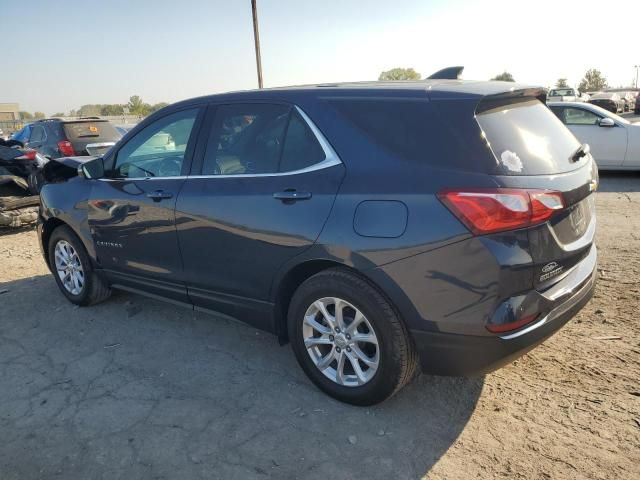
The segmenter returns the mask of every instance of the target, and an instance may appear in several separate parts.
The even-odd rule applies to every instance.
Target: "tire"
[[[95,272],[87,252],[81,241],[73,231],[68,227],[63,225],[58,227],[53,231],[49,240],[48,247],[49,266],[61,291],[70,302],[77,305],[84,306],[100,303],[105,300],[110,296],[111,292],[110,288]],[[63,282],[58,271],[58,267],[56,264],[56,248],[58,245],[63,246],[69,245],[77,257],[76,262],[80,267],[82,273],[83,279],[81,288],[71,291]]]
[[[329,395],[346,403],[363,406],[376,404],[392,396],[413,379],[417,371],[418,364],[416,350],[405,326],[388,300],[371,284],[359,276],[345,269],[333,268],[321,272],[309,278],[298,287],[291,301],[288,314],[288,328],[293,350],[301,367],[316,386]],[[333,313],[328,316],[336,322],[335,312],[339,303],[344,316],[344,332],[329,328],[331,322],[325,321],[325,315],[315,307],[321,303],[326,304],[325,312],[331,314],[331,300],[337,300],[333,306]],[[355,360],[359,367],[358,373],[353,362],[354,357],[359,357],[367,349],[367,361],[375,360],[375,370],[366,363]],[[340,364],[337,357],[323,369],[319,366],[331,355],[343,356],[342,375],[338,381]],[[375,338],[378,343],[356,342],[348,335],[348,331],[363,338]],[[305,348],[305,339],[314,343],[314,347]],[[316,331],[309,323],[309,318],[313,319],[312,323],[322,329]],[[357,373],[368,376],[365,381]],[[364,316],[358,318],[358,311]],[[329,338],[331,343],[324,344]]]

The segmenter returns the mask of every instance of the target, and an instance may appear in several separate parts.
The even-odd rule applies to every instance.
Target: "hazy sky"
[[[559,76],[568,78],[571,85],[576,85],[588,67],[600,68],[613,86],[628,85],[635,76],[634,64],[640,64],[640,34],[637,29],[640,12],[640,0],[583,1],[565,0],[508,1],[424,0],[258,0],[264,80],[267,87],[310,83],[377,79],[380,72],[397,66],[412,67],[425,76],[447,65],[465,65],[464,79],[487,79],[506,69],[520,82],[551,86]],[[3,58],[11,58],[12,75],[0,67],[0,102],[19,102],[22,110],[52,113],[69,110],[90,103],[126,103],[131,95],[138,94],[147,102],[174,101],[204,94],[257,87],[251,17],[250,0],[63,0],[1,0]]]

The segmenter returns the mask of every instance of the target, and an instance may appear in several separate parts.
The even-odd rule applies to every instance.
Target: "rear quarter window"
[[[411,163],[418,162],[437,168],[460,170],[485,173],[492,173],[495,169],[495,162],[490,152],[481,141],[480,130],[474,119],[475,102],[430,101],[425,99],[374,98],[376,99],[329,99],[329,104],[342,116],[367,136],[370,142],[402,161]]]

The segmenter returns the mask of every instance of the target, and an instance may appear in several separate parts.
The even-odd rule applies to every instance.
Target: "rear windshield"
[[[574,91],[570,89],[559,89],[555,90],[551,90],[549,93],[549,96],[570,96],[574,95]]]
[[[574,162],[570,159],[581,145],[573,135],[551,111],[537,99],[515,103],[510,103],[483,111],[476,116],[483,133],[482,133],[505,175],[544,175],[566,172],[580,167],[582,162]]]
[[[114,142],[120,139],[121,135],[112,124],[106,121],[101,121],[91,122],[83,121],[81,122],[76,122],[64,123],[64,130],[69,141],[74,142],[90,143],[101,142]]]

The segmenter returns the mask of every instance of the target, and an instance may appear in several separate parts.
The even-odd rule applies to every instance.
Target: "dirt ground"
[[[90,308],[75,308],[64,300],[42,261],[33,230],[0,234],[0,479],[62,478],[66,479],[209,478],[240,479],[265,478],[409,478],[448,479],[489,478],[544,479],[640,479],[640,325],[637,313],[640,296],[640,175],[604,175],[598,199],[599,280],[595,297],[563,330],[523,358],[492,374],[476,379],[421,377],[388,402],[372,408],[351,407],[329,399],[312,386],[297,365],[289,347],[278,347],[276,338],[231,321],[201,314],[130,294],[119,293],[103,304]]]

